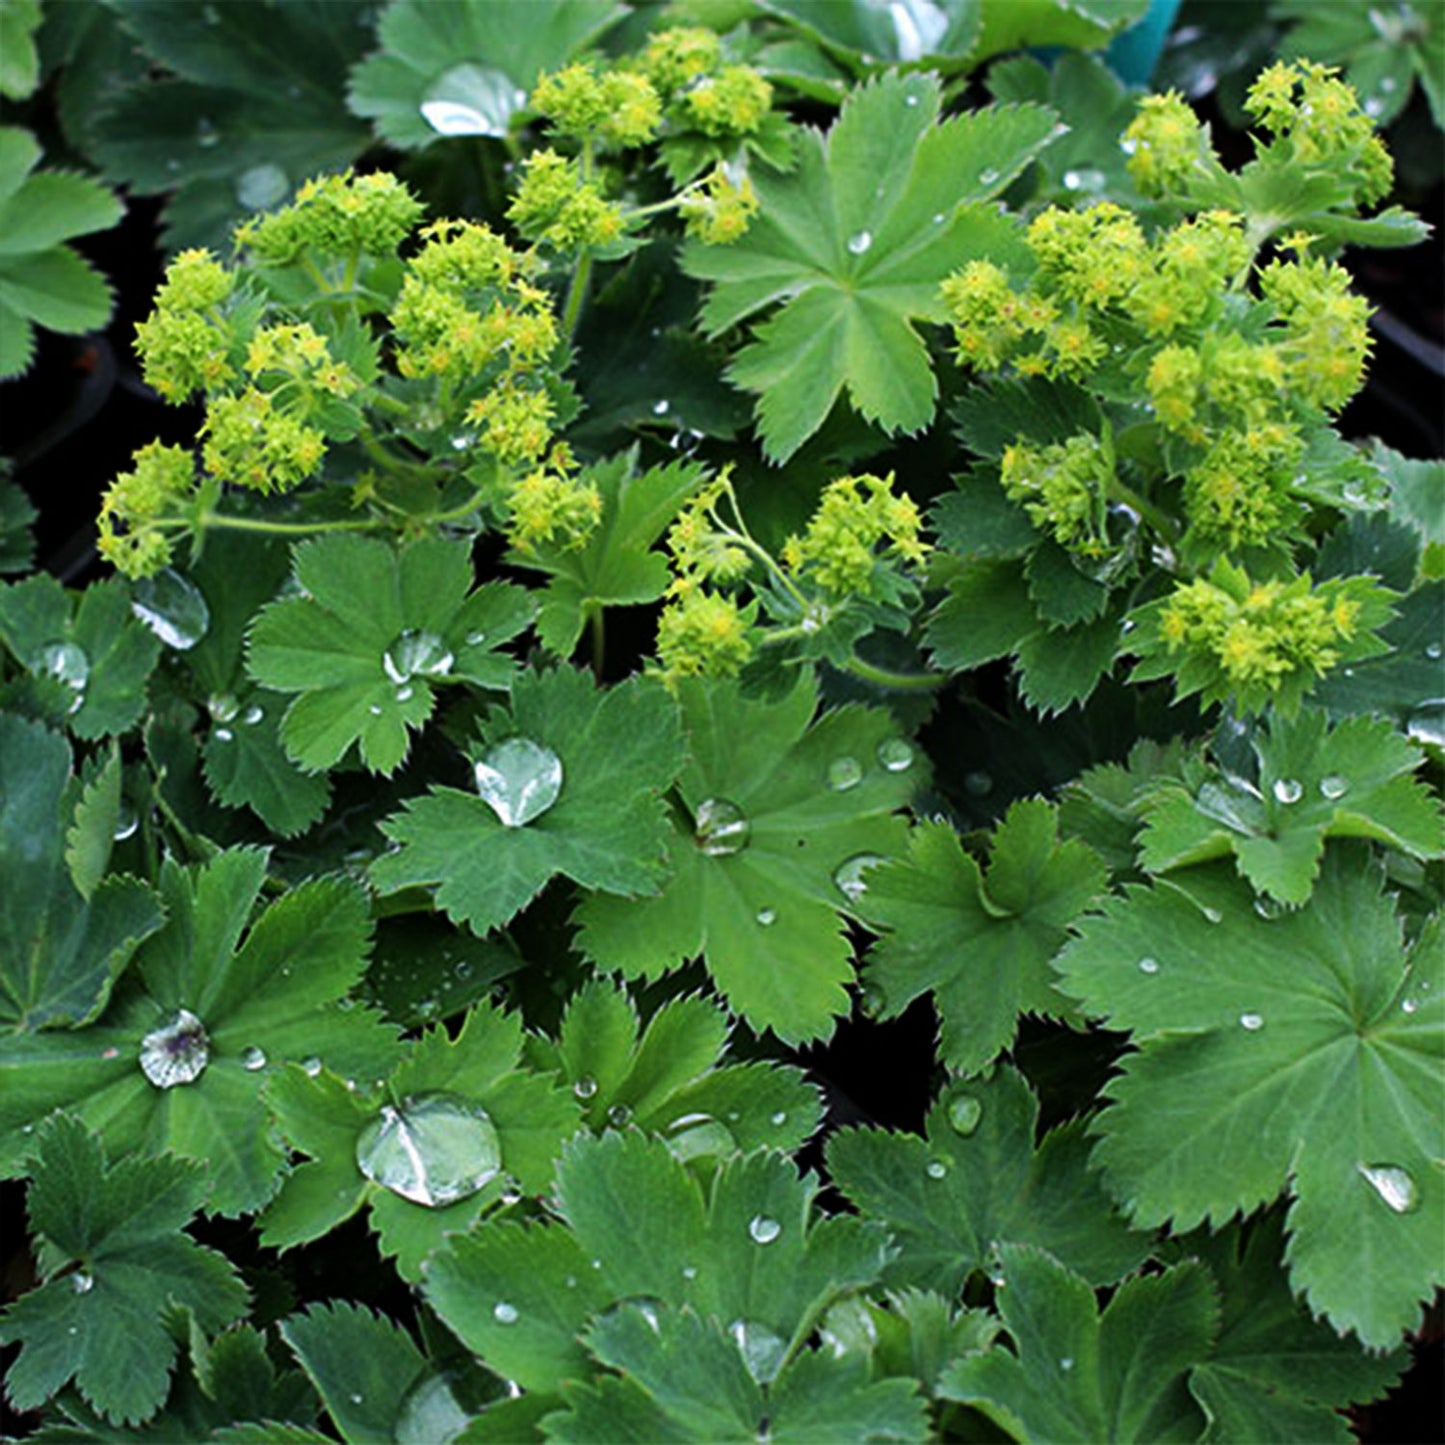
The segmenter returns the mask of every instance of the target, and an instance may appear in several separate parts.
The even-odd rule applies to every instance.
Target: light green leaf
[[[1140,1264],[1150,1248],[1147,1237],[1130,1232],[1087,1169],[1088,1146],[1081,1123],[1071,1123],[1049,1133],[1035,1150],[1038,1104],[1023,1077],[1011,1068],[1002,1068],[992,1080],[976,1080],[945,1090],[928,1114],[924,1138],[877,1129],[851,1129],[832,1134],[827,1147],[828,1170],[837,1187],[862,1215],[889,1228],[901,1251],[887,1273],[891,1283],[933,1287],[955,1297],[973,1271],[984,1267],[990,1250],[1000,1241],[1039,1245],[1096,1284],[1108,1284]]]
[[[854,62],[908,64],[924,60],[951,61],[956,67],[973,47],[978,35],[983,7],[979,0],[942,0],[942,4],[910,0],[884,7],[861,0],[759,0],[759,9],[787,21],[834,52],[845,51]]]
[[[940,83],[927,73],[885,76],[850,96],[829,136],[802,131],[797,169],[784,176],[760,168],[752,177],[762,209],[743,238],[727,248],[688,243],[681,260],[688,274],[716,283],[702,311],[703,328],[714,337],[779,302],[784,304],[736,357],[730,375],[741,387],[759,394],[757,413],[765,451],[772,461],[783,462],[819,429],[845,385],[855,409],[889,433],[919,431],[932,420],[937,386],[915,320],[943,320],[937,285],[951,270],[980,254],[1006,258],[1020,246],[1016,225],[981,202],[999,193],[1052,138],[1053,112],[1031,105],[976,112],[939,123]]]
[[[348,100],[354,114],[372,119],[379,137],[405,149],[421,148],[449,134],[505,136],[540,74],[561,69],[575,53],[596,40],[626,13],[614,0],[530,0],[526,25],[518,25],[511,0],[457,0],[441,6],[425,0],[393,0],[381,16],[377,30],[382,49],[352,69]],[[449,102],[472,112],[470,118],[439,116],[439,125],[428,120],[428,107]],[[466,130],[448,128],[465,123]]]
[[[156,894],[137,879],[119,878],[99,882],[96,854],[87,843],[81,872],[91,887],[88,899],[77,889],[65,860],[65,823],[75,808],[79,789],[71,775],[70,749],[62,737],[22,718],[0,713],[0,874],[6,882],[0,890],[0,1027],[17,1033],[89,1021],[104,1007],[113,983],[143,940],[161,926],[162,914]],[[108,851],[112,830],[104,829],[103,848]],[[117,764],[108,770],[118,787]]]
[[[89,903],[106,871],[113,845],[120,810],[122,770],[118,751],[113,743],[90,782],[82,789],[66,839],[65,861],[76,890]]]
[[[30,1229],[44,1240],[52,1262],[49,1280],[11,1305],[0,1319],[0,1342],[23,1346],[6,1379],[11,1402],[21,1411],[39,1408],[73,1378],[86,1402],[115,1424],[135,1424],[153,1415],[165,1398],[177,1345],[165,1327],[165,1313],[171,1304],[190,1307],[207,1330],[216,1331],[244,1312],[246,1290],[224,1256],[196,1244],[183,1230],[206,1196],[201,1166],[174,1158],[126,1159],[108,1165],[101,1143],[76,1119],[58,1118],[39,1132],[29,1200]]]
[[[296,694],[282,723],[282,738],[289,755],[310,771],[333,767],[355,743],[367,769],[389,775],[402,763],[409,749],[409,731],[422,725],[432,712],[437,684],[464,679],[482,687],[506,687],[515,664],[496,648],[522,631],[531,618],[531,601],[521,589],[496,581],[469,592],[472,574],[467,545],[428,538],[397,550],[380,540],[335,534],[298,545],[293,554],[296,577],[309,595],[274,602],[262,610],[250,632],[247,666],[255,680],[274,690]]]
[[[1129,1029],[1136,1045],[1104,1092],[1114,1101],[1097,1122],[1095,1160],[1137,1224],[1148,1227],[1172,1218],[1177,1231],[1250,1211],[1289,1190],[1290,1281],[1314,1309],[1373,1348],[1388,1347],[1419,1318],[1419,1305],[1445,1273],[1437,1246],[1445,1225],[1445,1133],[1437,1103],[1445,1084],[1445,952],[1430,929],[1407,965],[1398,918],[1361,850],[1335,844],[1309,905],[1271,921],[1256,915],[1248,889],[1216,870],[1196,869],[1188,883],[1199,904],[1172,888],[1132,888],[1079,927],[1080,937],[1056,960],[1065,986],[1113,1028]]]
[[[963,849],[951,827],[942,823],[919,824],[911,837],[908,861],[879,867],[871,874],[862,909],[869,922],[886,933],[870,954],[864,976],[883,993],[885,1016],[897,1016],[921,993],[932,991],[941,1021],[941,1058],[961,1073],[977,1073],[1012,1042],[1020,1013],[1066,1016],[1073,1010],[1056,988],[1049,962],[1066,940],[1065,927],[1099,894],[1108,876],[1102,862],[1086,845],[1075,840],[1059,844],[1055,809],[1041,799],[1015,802],[994,835],[992,859],[986,875]]]
[[[436,899],[448,915],[482,934],[507,922],[559,873],[588,887],[632,895],[654,892],[663,882],[667,824],[661,796],[682,764],[682,741],[675,707],[661,684],[638,676],[599,694],[587,674],[564,667],[546,673],[521,673],[513,686],[510,712],[492,715],[475,750],[480,767],[507,741],[520,738],[555,761],[556,800],[521,822],[504,823],[490,804],[478,795],[440,786],[411,801],[382,828],[400,847],[373,864],[372,879],[382,891],[438,883]],[[514,766],[500,762],[509,778]]]
[[[39,78],[39,65],[34,36],[42,18],[39,0],[6,0],[0,7],[0,94],[11,100],[23,100],[35,91]]]
[[[1218,857],[1234,856],[1239,871],[1256,889],[1290,905],[1304,903],[1313,891],[1327,837],[1365,836],[1422,859],[1439,856],[1445,846],[1445,830],[1438,807],[1410,775],[1420,766],[1419,751],[1383,720],[1356,716],[1330,728],[1322,711],[1306,710],[1291,721],[1275,717],[1253,743],[1260,762],[1258,786],[1228,774],[1213,773],[1194,789],[1168,782],[1141,800],[1146,823],[1140,838],[1140,862],[1155,873]]]
[[[973,1405],[1020,1440],[1059,1443],[1193,1441],[1200,1436],[1200,1417],[1187,1392],[1184,1372],[1207,1356],[1218,1318],[1218,1307],[1207,1270],[1196,1262],[1185,1262],[1155,1276],[1131,1279],[1120,1286],[1100,1316],[1089,1284],[1038,1248],[1005,1244],[998,1250],[1003,1274],[997,1304],[1018,1353],[997,1347],[985,1354],[965,1356],[945,1369],[939,1393]]]
[[[678,785],[687,816],[674,818],[668,846],[674,874],[658,898],[636,902],[593,896],[578,908],[580,946],[601,968],[654,977],[701,953],[720,993],[752,1026],[791,1041],[824,1036],[850,1005],[845,986],[852,976],[851,954],[840,913],[853,903],[863,877],[844,874],[850,894],[836,880],[839,869],[902,852],[905,825],[891,815],[921,783],[921,754],[911,750],[906,766],[889,770],[879,759],[879,747],[898,734],[888,713],[849,706],[824,715],[810,727],[817,696],[811,682],[800,683],[780,704],[749,701],[733,683],[686,680],[678,686],[692,758]],[[711,836],[722,819],[733,819],[730,830]]]

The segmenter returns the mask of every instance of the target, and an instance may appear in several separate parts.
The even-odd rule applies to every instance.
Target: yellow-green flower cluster
[[[1352,171],[1357,178],[1354,195],[1365,204],[1387,195],[1393,180],[1393,163],[1352,87],[1338,78],[1337,68],[1303,60],[1295,62],[1279,62],[1262,72],[1246,95],[1245,108],[1280,139],[1287,139],[1293,159],[1341,173]]]
[[[246,246],[264,264],[287,265],[309,250],[326,257],[387,256],[394,252],[418,223],[424,208],[401,181],[388,173],[380,172],[357,177],[350,171],[309,180],[301,186],[293,204],[245,222],[234,231],[237,247]]]
[[[661,100],[646,75],[613,69],[599,74],[593,65],[577,63],[540,78],[529,100],[529,107],[548,119],[555,131],[581,141],[595,140],[624,147],[642,146],[652,140],[662,119]]]
[[[919,564],[926,558],[928,547],[920,538],[921,518],[911,497],[893,495],[891,473],[886,479],[868,475],[842,477],[827,485],[804,534],[789,536],[781,553],[784,564],[797,579],[807,578],[832,599],[879,598],[885,593],[880,574],[886,554],[905,563]]]
[[[275,405],[272,395],[251,386],[238,394],[210,398],[201,430],[205,468],[217,479],[266,493],[290,490],[318,470],[326,451],[323,434]]]
[[[332,357],[327,340],[306,323],[263,326],[253,334],[246,353],[245,370],[258,383],[264,379],[298,394],[303,407],[316,392],[340,398],[352,395],[359,388],[360,382],[350,367]]]
[[[98,546],[99,554],[125,575],[136,578],[152,575],[171,562],[172,544],[160,524],[172,517],[193,492],[194,464],[188,449],[153,442],[134,452],[132,471],[120,474],[105,492],[98,519]]]
[[[759,205],[755,192],[745,172],[740,174],[735,182],[728,166],[719,165],[699,184],[682,195],[679,201],[679,212],[685,220],[687,233],[706,244],[725,245],[738,240],[745,232]]]
[[[562,252],[573,252],[589,247],[605,245],[620,238],[623,230],[622,208],[604,198],[594,182],[584,181],[579,163],[544,147],[527,157],[520,186],[507,211],[508,217],[528,240],[543,241]]]
[[[545,546],[574,551],[583,546],[601,521],[602,497],[595,484],[580,482],[570,475],[572,461],[564,446],[556,448],[547,465],[539,467],[512,484],[507,500],[509,513],[507,531],[510,543],[523,556],[536,552]]]
[[[508,377],[472,403],[468,410],[468,420],[484,428],[483,439],[486,446],[505,463],[537,460],[551,444],[552,400],[545,391],[521,386],[516,378]]]
[[[195,391],[223,385],[235,375],[229,357],[233,339],[219,308],[233,290],[234,278],[207,250],[195,249],[181,252],[168,268],[150,317],[136,325],[136,344],[146,382],[170,402],[181,402]]]
[[[724,63],[722,46],[715,33],[697,28],[681,27],[654,34],[636,63],[665,103],[667,119],[680,129],[697,131],[713,139],[741,138],[757,133],[770,112],[773,89],[758,71],[748,65]]]
[[[751,658],[755,650],[753,627],[757,610],[756,602],[741,607],[732,597],[697,586],[688,588],[664,609],[658,620],[657,649],[663,681],[670,683],[687,676],[734,677]]]
[[[1006,448],[1001,459],[1001,484],[1008,498],[1022,505],[1035,524],[1049,531],[1060,544],[1087,555],[1101,555],[1107,548],[1104,524],[1110,485],[1114,479],[1114,468],[1107,452],[1097,437],[1083,432],[1060,443],[1034,447],[1019,442]]]
[[[1224,432],[1185,476],[1186,508],[1191,521],[1191,539],[1201,542],[1206,549],[1233,551],[1247,547],[1263,547],[1280,538],[1295,521],[1299,508],[1289,498],[1288,489],[1305,447],[1296,429],[1281,423],[1269,423],[1246,430]]]
[[[1371,310],[1364,298],[1350,293],[1350,276],[1338,265],[1318,259],[1295,262],[1274,261],[1261,274],[1261,291],[1273,303],[1286,335],[1280,348],[1287,363],[1291,385],[1306,400],[1331,411],[1343,407],[1363,384],[1371,343],[1367,322]]]
[[[1160,634],[1169,652],[1203,652],[1211,657],[1230,684],[1243,693],[1272,692],[1298,673],[1320,677],[1340,660],[1341,648],[1356,639],[1361,623],[1362,601],[1349,595],[1345,580],[1328,581],[1315,588],[1308,573],[1290,580],[1253,583],[1241,569],[1217,567],[1211,575],[1179,586],[1161,613]]]
[[[1187,178],[1198,168],[1207,173],[1214,159],[1207,134],[1191,107],[1176,91],[1144,97],[1140,102],[1137,115],[1122,135],[1121,143],[1128,157],[1126,166],[1137,188],[1144,196],[1157,197],[1182,189]]]
[[[672,557],[676,576],[669,588],[669,595],[686,596],[707,581],[730,583],[740,581],[747,573],[752,563],[749,553],[739,544],[740,534],[719,524],[715,511],[725,496],[731,497],[729,477],[727,470],[697,492],[679,514],[667,533],[666,546]]]

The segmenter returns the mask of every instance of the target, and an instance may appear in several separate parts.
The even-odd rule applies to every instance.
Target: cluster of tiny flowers
[[[195,391],[224,384],[235,376],[230,359],[231,335],[220,309],[232,292],[235,277],[204,249],[182,251],[169,265],[152,314],[136,326],[136,345],[146,382],[168,401],[181,402]]]
[[[250,387],[235,395],[211,397],[200,433],[204,440],[202,456],[208,472],[220,482],[237,484],[264,493],[290,490],[317,471],[327,451],[322,433],[276,404],[272,394]]]
[[[676,576],[669,589],[670,596],[687,596],[706,582],[734,583],[745,577],[752,563],[749,554],[739,543],[739,533],[718,524],[716,509],[730,488],[726,471],[695,494],[673,523],[665,540]]]
[[[734,177],[732,168],[719,164],[703,181],[683,194],[679,201],[679,212],[685,220],[687,234],[709,245],[726,245],[738,240],[745,232],[760,203],[745,172]]]
[[[1304,451],[1304,443],[1295,429],[1273,422],[1241,431],[1225,432],[1211,445],[1205,455],[1187,474],[1185,488],[1186,507],[1198,537],[1208,546],[1221,542],[1230,550],[1263,546],[1294,528],[1302,508],[1288,496],[1288,488]]]
[[[733,597],[698,586],[687,587],[663,610],[658,623],[656,648],[663,681],[670,683],[687,676],[734,677],[755,653],[753,629],[757,611],[756,602],[741,607]]]
[[[351,368],[331,355],[326,339],[306,323],[273,325],[260,328],[253,334],[246,353],[245,370],[258,383],[263,380],[274,383],[273,391],[283,389],[296,392],[304,405],[317,393],[340,398],[351,396],[361,385]]]
[[[1291,262],[1277,260],[1265,268],[1260,276],[1262,294],[1274,305],[1285,335],[1280,344],[1294,390],[1306,400],[1327,410],[1340,410],[1362,386],[1371,344],[1367,323],[1370,309],[1364,298],[1350,293],[1350,275],[1337,265],[1316,259]]]
[[[170,541],[161,527],[193,493],[194,465],[190,452],[183,448],[153,442],[139,449],[133,456],[134,469],[117,477],[104,495],[98,519],[98,546],[99,554],[125,575],[132,577],[151,576],[169,563],[173,554]]]
[[[583,546],[599,524],[602,512],[601,494],[593,483],[579,481],[570,474],[575,465],[565,445],[558,444],[544,466],[539,466],[512,484],[507,500],[509,514],[506,532],[513,548],[524,557],[547,547],[574,550]]]
[[[708,30],[683,27],[654,34],[636,62],[662,100],[668,121],[679,130],[694,130],[714,140],[740,139],[757,133],[771,110],[772,88],[759,72],[747,65],[725,63],[719,38]]]
[[[580,163],[549,148],[540,148],[525,159],[521,183],[507,211],[508,217],[527,240],[544,242],[560,252],[571,253],[588,247],[603,246],[620,238],[623,230],[623,214],[620,206],[605,199],[595,182],[583,179]]]
[[[1244,709],[1255,710],[1276,699],[1282,688],[1306,686],[1335,666],[1348,649],[1388,613],[1377,596],[1374,582],[1366,578],[1331,579],[1315,586],[1307,573],[1286,581],[1253,582],[1243,570],[1220,561],[1208,576],[1179,586],[1159,613],[1158,634],[1168,654],[1185,654],[1216,674]]]
[[[246,247],[262,263],[287,266],[309,250],[323,257],[389,256],[414,229],[425,209],[401,181],[383,171],[358,177],[350,171],[309,180],[300,187],[293,204],[244,222],[235,232],[236,245]]]
[[[1190,106],[1177,92],[1171,91],[1142,98],[1135,118],[1123,133],[1121,144],[1128,157],[1126,167],[1140,193],[1151,198],[1182,191],[1191,175],[1208,173],[1216,162],[1206,131]]]
[[[529,107],[546,118],[557,133],[582,141],[593,140],[623,147],[642,146],[652,140],[662,120],[661,101],[650,80],[643,74],[622,70],[611,70],[600,73],[591,65],[578,63],[540,78],[529,99]]]
[[[826,487],[804,534],[790,536],[782,547],[782,561],[795,578],[812,582],[832,601],[857,597],[879,599],[887,593],[885,555],[908,564],[920,564],[929,550],[920,538],[921,518],[911,498],[893,495],[891,474],[886,479],[868,475],[839,478]]]
[[[1354,198],[1367,205],[1387,195],[1394,179],[1391,159],[1351,86],[1339,79],[1336,68],[1308,61],[1278,62],[1262,72],[1246,95],[1245,108],[1287,147],[1292,160],[1356,177]]]
[[[1031,446],[1021,442],[1006,447],[1001,460],[1001,483],[1007,497],[1022,505],[1034,523],[1052,534],[1059,543],[1085,555],[1100,555],[1108,547],[1103,525],[1114,468],[1098,437],[1082,432],[1057,445]]]

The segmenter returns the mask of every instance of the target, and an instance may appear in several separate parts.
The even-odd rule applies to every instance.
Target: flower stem
[[[932,690],[946,685],[950,679],[947,675],[932,673],[901,673],[866,662],[855,655],[850,656],[843,669],[879,687],[895,690]]]
[[[259,519],[238,517],[214,512],[202,513],[198,520],[200,530],[211,528],[283,535],[304,535],[332,532],[374,530],[381,524],[374,520],[339,520],[310,523],[292,523],[270,522]]]

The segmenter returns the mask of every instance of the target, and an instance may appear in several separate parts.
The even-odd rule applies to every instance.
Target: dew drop
[[[1425,654],[1428,660],[1439,661],[1445,653],[1445,648],[1442,648],[1442,644],[1438,642],[1430,642],[1425,649]]]
[[[1334,801],[1342,797],[1349,790],[1349,782],[1345,777],[1338,775],[1330,775],[1321,779],[1318,786],[1321,794],[1326,800]]]
[[[1421,702],[1406,720],[1406,730],[1409,736],[1418,742],[1445,748],[1445,698],[1434,698]]]
[[[212,694],[206,704],[208,712],[215,722],[224,724],[234,720],[239,710],[239,704],[234,695],[228,693]]]
[[[996,168],[988,167],[980,171],[978,178],[979,184],[986,186],[994,185],[1000,178],[1000,173]]]
[[[83,1272],[77,1272],[71,1276],[71,1289],[78,1294],[88,1293],[93,1288],[94,1280],[90,1274]]]
[[[964,774],[963,782],[966,792],[975,797],[985,797],[992,792],[994,785],[991,775],[985,771],[975,770]]]
[[[594,1077],[584,1075],[576,1080],[573,1086],[573,1091],[576,1097],[583,1100],[592,1099],[597,1093],[599,1087]]]
[[[307,1076],[313,1078],[318,1077],[322,1070],[323,1066],[321,1059],[312,1055],[303,1061],[302,1067]]]
[[[1282,804],[1288,805],[1298,802],[1303,794],[1302,784],[1295,778],[1280,778],[1273,783],[1272,790],[1274,797]]]
[[[478,135],[500,137],[507,135],[510,118],[527,98],[502,70],[465,61],[446,70],[428,90],[418,109],[422,118],[438,134],[444,136],[463,136]]]
[[[880,743],[877,749],[877,760],[884,770],[891,773],[903,772],[910,768],[914,760],[914,749],[906,739],[894,737],[886,739]]]
[[[454,662],[454,655],[442,639],[433,632],[408,628],[399,635],[381,657],[383,669],[390,682],[400,685],[416,677],[432,677],[444,675],[450,670]]]
[[[846,860],[834,871],[833,878],[835,885],[850,902],[857,903],[867,893],[867,883],[864,875],[870,869],[887,861],[879,855],[865,853],[856,855]]]
[[[369,714],[373,716],[380,716],[384,710],[380,704],[370,704],[368,710]]]
[[[653,414],[657,416],[664,416],[670,411],[670,403],[665,397],[655,402],[652,407]]]
[[[1223,913],[1218,909],[1208,905],[1203,905],[1201,910],[1207,922],[1216,925],[1223,921]]]
[[[516,1307],[505,1301],[499,1301],[494,1306],[492,1313],[497,1322],[504,1325],[510,1325],[516,1323],[519,1317],[519,1313]]]
[[[219,742],[231,742],[234,738],[234,734],[231,729],[224,727],[219,727],[214,730],[213,735]]]
[[[522,827],[550,809],[558,799],[563,783],[563,769],[560,759],[552,750],[528,738],[516,737],[505,741],[490,749],[474,765],[475,784],[479,794],[505,827]]]
[[[954,1132],[963,1137],[971,1136],[976,1130],[981,1120],[983,1109],[982,1102],[975,1097],[966,1093],[956,1093],[949,1101],[947,1108],[948,1121]]]
[[[905,105],[910,108],[916,107],[920,101],[916,95],[910,94],[905,97]]]
[[[770,1117],[771,1124],[775,1127],[782,1127],[787,1121],[788,1116],[786,1111],[779,1110],[773,1113]]]
[[[466,634],[465,639],[466,645],[474,647],[480,645],[484,642],[486,635],[484,631],[479,630],[475,630]]]
[[[367,1178],[402,1198],[436,1209],[477,1193],[501,1171],[501,1146],[497,1131],[484,1109],[458,1096],[441,1093],[406,1099],[400,1107],[385,1106],[357,1137],[356,1165]]]
[[[1390,1164],[1359,1164],[1357,1168],[1360,1174],[1392,1211],[1401,1214],[1413,1211],[1418,1206],[1418,1190],[1414,1179],[1406,1169]]]
[[[835,791],[845,791],[858,785],[863,776],[863,768],[857,759],[847,754],[831,760],[827,770],[827,778],[828,786]]]
[[[130,606],[133,615],[150,629],[164,645],[175,650],[184,651],[193,647],[206,635],[210,625],[210,612],[204,596],[191,581],[173,569],[165,568],[151,577],[139,579],[132,585]]]
[[[776,1240],[781,1233],[782,1227],[778,1221],[766,1215],[757,1214],[751,1220],[747,1229],[752,1240],[761,1245],[766,1245]]]
[[[1097,193],[1104,189],[1107,179],[1104,172],[1096,168],[1087,167],[1078,169],[1072,169],[1065,171],[1062,178],[1064,186],[1068,190],[1089,193]]]
[[[697,1277],[698,1271],[696,1266],[688,1265],[682,1268],[683,1279],[692,1280]]]
[[[631,1123],[633,1116],[633,1111],[627,1104],[618,1102],[609,1107],[606,1115],[608,1123],[614,1128],[621,1129]]]
[[[739,853],[747,846],[751,831],[750,822],[739,806],[726,798],[709,798],[700,803],[696,811],[694,841],[699,851],[709,857],[730,856]]]
[[[776,1332],[759,1322],[739,1318],[730,1324],[729,1333],[736,1344],[749,1373],[757,1384],[767,1386],[775,1380],[786,1358],[786,1344]]]
[[[244,1069],[251,1072],[259,1071],[266,1066],[267,1060],[265,1053],[261,1048],[253,1045],[244,1049],[240,1057],[241,1064]]]
[[[777,915],[775,910],[769,907],[765,907],[757,911],[756,921],[760,926],[769,927],[773,925],[776,921]]]
[[[235,181],[235,195],[239,204],[249,210],[262,210],[275,205],[286,196],[290,188],[290,179],[286,172],[278,165],[269,162],[246,168]]]
[[[1144,957],[1139,960],[1137,967],[1141,973],[1152,976],[1158,973],[1160,966],[1157,960],[1152,957]]]
[[[665,1142],[673,1157],[682,1162],[705,1156],[725,1157],[736,1152],[737,1144],[730,1130],[722,1123],[706,1113],[689,1113],[673,1120],[668,1126]]]
[[[1419,1004],[1418,1000],[1412,999],[1405,999],[1401,1005],[1402,1012],[1408,1015],[1412,1015],[1418,1010]]]
[[[196,126],[196,143],[203,148],[211,148],[218,144],[220,138],[215,124],[208,118],[204,116],[198,119]]]
[[[258,705],[252,705],[246,711],[243,717],[243,722],[247,725],[253,726],[258,724],[264,719],[264,711],[262,707]]]
[[[929,1162],[925,1171],[929,1178],[936,1180],[944,1178],[948,1171],[947,1165],[942,1159],[934,1159]]]
[[[85,652],[73,642],[63,641],[47,645],[40,650],[35,671],[57,680],[77,695],[70,711],[75,711],[83,700],[82,695],[87,684],[90,670],[90,662]]]
[[[395,693],[395,700],[399,703],[404,703],[410,700],[414,695],[414,688],[408,684],[398,688]]]
[[[192,1082],[202,1074],[209,1060],[209,1040],[201,1021],[190,1011],[182,1009],[164,1026],[148,1033],[142,1038],[139,1059],[141,1070],[154,1086],[165,1089]]]
[[[867,252],[871,247],[873,240],[871,233],[865,229],[854,234],[847,242],[847,250],[854,255],[861,255]]]
[[[364,1397],[360,1392],[354,1392],[349,1395],[350,1401],[353,1405],[359,1405],[363,1403]]]
[[[1261,1014],[1250,1012],[1239,1014],[1238,1021],[1241,1027],[1250,1032],[1256,1032],[1263,1028],[1265,1022]]]
[[[1074,1360],[1070,1357],[1061,1357],[1058,1362],[1060,1370],[1066,1372],[1071,1371],[1074,1366]]]

